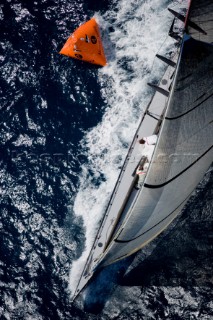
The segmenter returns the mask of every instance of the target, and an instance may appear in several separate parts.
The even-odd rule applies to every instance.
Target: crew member
[[[138,181],[136,187],[136,189],[139,189],[142,185],[146,175],[149,165],[147,162],[143,165],[139,165],[139,166],[136,171],[136,173],[138,176]]]
[[[143,152],[142,150],[143,155],[147,157],[149,163],[151,160],[151,159],[155,146],[155,145],[157,141],[157,135],[150,135],[152,136],[144,137],[143,138],[139,140],[139,145],[140,143],[143,147]]]

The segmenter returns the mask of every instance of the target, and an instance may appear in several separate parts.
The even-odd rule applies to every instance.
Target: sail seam
[[[180,203],[182,204],[177,205],[179,206],[174,209],[176,210],[174,210],[156,224],[150,228],[146,230],[146,231],[134,238],[127,240],[121,240],[115,239],[114,241],[118,243],[127,243],[137,239],[153,229],[164,221],[176,211],[189,197],[191,193]]]
[[[168,184],[174,180],[185,172],[190,168],[203,157],[213,148],[213,145],[208,149],[199,157],[192,163],[182,171],[175,176],[169,180],[161,184],[156,185],[146,184],[145,182],[144,187],[148,188],[152,188],[153,189],[162,187]]]
[[[212,94],[202,101],[197,105],[191,109],[180,115],[175,117],[170,117],[172,118],[168,117],[165,117],[166,120],[175,120],[189,113],[201,105],[210,98],[213,94],[212,92]]]

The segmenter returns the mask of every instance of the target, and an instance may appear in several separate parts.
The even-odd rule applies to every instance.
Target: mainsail
[[[103,266],[125,257],[139,249],[163,230],[174,218],[183,206],[211,164],[213,156],[212,140],[213,128],[213,47],[208,44],[202,43],[185,35],[182,47],[176,76],[170,97],[167,111],[162,126],[159,138],[145,182],[144,186],[140,191],[134,205],[128,214],[127,218],[119,230],[108,248],[104,258],[101,262]]]
[[[124,258],[143,247],[167,227],[181,210],[211,164],[213,156],[212,138],[213,134],[213,57],[212,34],[212,1],[205,0],[193,0],[190,4],[187,16],[184,20],[180,14],[181,20],[185,22],[186,31],[183,38],[178,59],[169,60],[160,56],[158,57],[169,65],[159,86],[154,86],[156,92],[145,113],[130,147],[129,151],[95,241],[76,290],[74,297],[78,294],[88,281],[96,269],[107,265]],[[158,139],[144,183],[139,189],[134,187],[137,179],[135,173],[138,164],[138,155],[141,159],[142,153],[138,145],[138,138],[154,133],[158,133]],[[208,19],[203,16],[203,7],[205,12],[210,12]],[[159,119],[152,115],[158,110]],[[137,161],[132,161],[134,157]]]

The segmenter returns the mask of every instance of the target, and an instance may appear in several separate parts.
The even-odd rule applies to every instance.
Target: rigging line
[[[176,211],[180,206],[184,204],[184,203],[189,197],[193,192],[194,190],[181,202],[182,203],[178,205],[178,207],[177,207],[170,213],[165,217],[153,226],[145,231],[141,234],[131,239],[127,240],[121,240],[115,239],[114,241],[117,243],[127,243],[135,240],[142,236],[153,229],[164,221]]]
[[[168,184],[174,180],[178,177],[180,176],[189,169],[197,162],[209,152],[213,147],[213,145],[209,148],[199,157],[192,163],[182,171],[178,174],[169,180],[161,184],[156,185],[146,184],[145,182],[144,187],[154,189],[156,188],[160,188]]]
[[[206,94],[206,92],[204,93],[195,100],[195,102],[199,100],[205,96]]]
[[[210,98],[213,94],[212,92],[212,94],[198,104],[194,107],[184,113],[179,115],[175,117],[170,117],[172,118],[168,117],[165,117],[166,120],[175,120],[189,113],[201,105]]]

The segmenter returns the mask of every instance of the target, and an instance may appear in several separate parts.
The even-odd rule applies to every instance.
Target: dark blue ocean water
[[[99,18],[111,11],[113,25],[113,16],[121,11],[120,21],[110,29],[104,32],[116,32],[124,19],[131,22],[132,16],[122,13],[124,2],[115,1],[63,0],[1,0],[0,5],[0,127],[1,134],[0,155],[1,208],[0,221],[0,320],[93,319],[213,319],[213,285],[212,270],[213,254],[212,221],[213,215],[212,196],[212,173],[209,171],[180,217],[167,232],[132,259],[108,269],[87,292],[85,302],[72,304],[69,289],[69,275],[72,262],[80,256],[85,247],[85,228],[82,217],[76,215],[72,207],[81,186],[82,166],[88,167],[95,186],[108,179],[101,174],[96,175],[92,167],[88,166],[87,147],[82,147],[82,140],[89,131],[99,125],[109,105],[106,94],[114,96],[112,87],[103,94],[103,87],[108,85],[98,80],[100,76],[98,68],[59,55],[58,53],[69,34],[81,23],[98,12]],[[121,69],[126,73],[121,75],[121,86],[125,77],[131,80],[133,75],[137,78],[138,68],[132,68],[127,64],[130,60],[119,57]],[[156,1],[145,1],[154,16]],[[124,154],[128,144],[124,138],[121,144]],[[173,1],[163,1],[164,10]],[[144,69],[140,72],[146,74],[148,68],[144,60]],[[144,3],[136,1],[137,8]],[[123,44],[119,43],[117,49],[122,48]],[[125,94],[131,99],[125,87]]]

